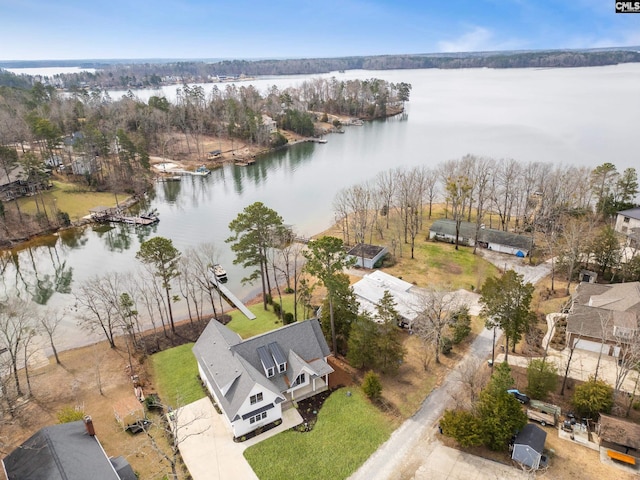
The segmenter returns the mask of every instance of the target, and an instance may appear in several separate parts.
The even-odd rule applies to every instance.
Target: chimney
[[[91,436],[95,436],[95,431],[92,420],[91,416],[85,414],[84,419],[85,426],[87,433]]]

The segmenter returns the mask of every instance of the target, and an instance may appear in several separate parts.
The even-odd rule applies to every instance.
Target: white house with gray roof
[[[328,389],[328,375],[334,370],[326,363],[330,352],[317,318],[287,325],[278,329],[245,340],[225,326],[212,319],[192,349],[197,361],[200,376],[212,396],[222,411],[235,436],[239,437],[281,418],[283,409],[289,408],[294,400],[302,400]]]

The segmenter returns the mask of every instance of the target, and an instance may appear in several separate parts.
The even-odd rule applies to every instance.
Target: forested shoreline
[[[64,89],[89,88],[128,88],[162,86],[184,82],[191,83],[213,82],[228,77],[279,75],[307,75],[352,70],[431,69],[488,68],[567,68],[611,65],[640,62],[640,49],[620,48],[619,49],[531,51],[523,52],[476,52],[462,53],[355,56],[335,58],[321,58],[201,61],[191,60],[82,60],[67,62],[32,62],[24,61],[0,62],[0,68],[21,68],[51,66],[78,66],[97,70],[94,72],[81,72],[55,75],[47,78],[52,84]],[[26,86],[45,79],[13,74],[0,70],[0,85]]]
[[[381,118],[401,111],[410,95],[411,85],[403,82],[396,84],[377,79],[339,81],[335,79],[313,79],[283,90],[274,86],[263,94],[251,85],[228,85],[223,89],[215,88],[207,94],[202,86],[181,85],[174,103],[162,96],[153,96],[146,102],[130,94],[114,100],[103,90],[79,90],[70,95],[61,94],[54,86],[37,83],[30,89],[0,87],[0,239],[0,244],[10,244],[70,223],[68,214],[58,208],[57,197],[50,192],[53,179],[90,191],[122,193],[134,196],[142,195],[149,187],[152,174],[150,159],[153,155],[197,162],[218,161],[226,155],[218,147],[223,141],[233,145],[227,155],[237,159],[235,148],[264,151],[288,144],[287,136],[310,137],[324,133],[326,128],[340,128],[338,117],[368,119]],[[212,148],[218,149],[211,161]]]

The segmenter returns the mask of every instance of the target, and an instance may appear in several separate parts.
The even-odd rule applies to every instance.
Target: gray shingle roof
[[[83,420],[69,423],[55,425],[43,428],[32,436],[3,460],[9,480],[121,480],[113,465],[107,457],[96,437],[87,435]],[[119,469],[125,466],[119,463]]]
[[[534,449],[537,453],[542,453],[543,451],[547,435],[545,431],[533,424],[527,424],[517,436],[514,442],[517,445],[527,445]]]
[[[478,235],[478,241],[503,245],[528,251],[531,249],[532,241],[531,237],[504,231],[484,228],[479,230]],[[456,228],[454,220],[438,219],[432,225],[429,232],[455,236]],[[476,224],[468,222],[461,222],[460,229],[460,237],[465,237],[471,239],[475,239]]]
[[[295,380],[294,372],[304,365],[319,375],[324,375],[334,371],[323,361],[330,353],[317,318],[291,324],[269,332],[241,341],[237,335],[217,321],[211,321],[193,347],[193,352],[221,403],[221,407],[232,421],[238,417],[238,411],[256,383],[273,392],[278,396],[277,402],[285,401],[282,393],[289,389],[290,384]],[[269,378],[265,376],[259,351],[270,352],[269,346],[276,343],[287,360],[287,370],[283,373],[279,373],[276,366],[275,376]],[[228,385],[229,389],[222,393]],[[320,368],[320,363],[325,365]]]
[[[640,206],[639,208],[635,208],[617,212],[620,215],[640,220]]]
[[[632,329],[638,328],[638,315],[640,311],[640,282],[607,285],[593,284],[583,282],[579,284],[573,298],[573,306],[567,318],[567,332],[598,339],[603,338],[602,328],[605,324],[605,341],[617,341],[613,334],[614,326]]]

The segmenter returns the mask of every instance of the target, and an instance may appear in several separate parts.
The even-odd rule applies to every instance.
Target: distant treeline
[[[132,60],[129,65],[116,60],[106,65],[106,61],[93,63],[85,61],[81,62],[83,66],[98,69],[95,73],[86,72],[55,75],[50,83],[55,86],[67,88],[80,87],[118,88],[141,87],[184,82],[207,82],[223,77],[306,74],[316,74],[337,71],[359,69],[372,70],[437,68],[444,69],[467,68],[558,68],[599,66],[640,62],[640,49],[622,49],[510,52],[486,52],[451,54],[419,54],[297,59],[199,61],[162,61],[142,63]],[[2,74],[0,79],[1,84],[5,85],[9,82],[17,82],[13,75]]]

